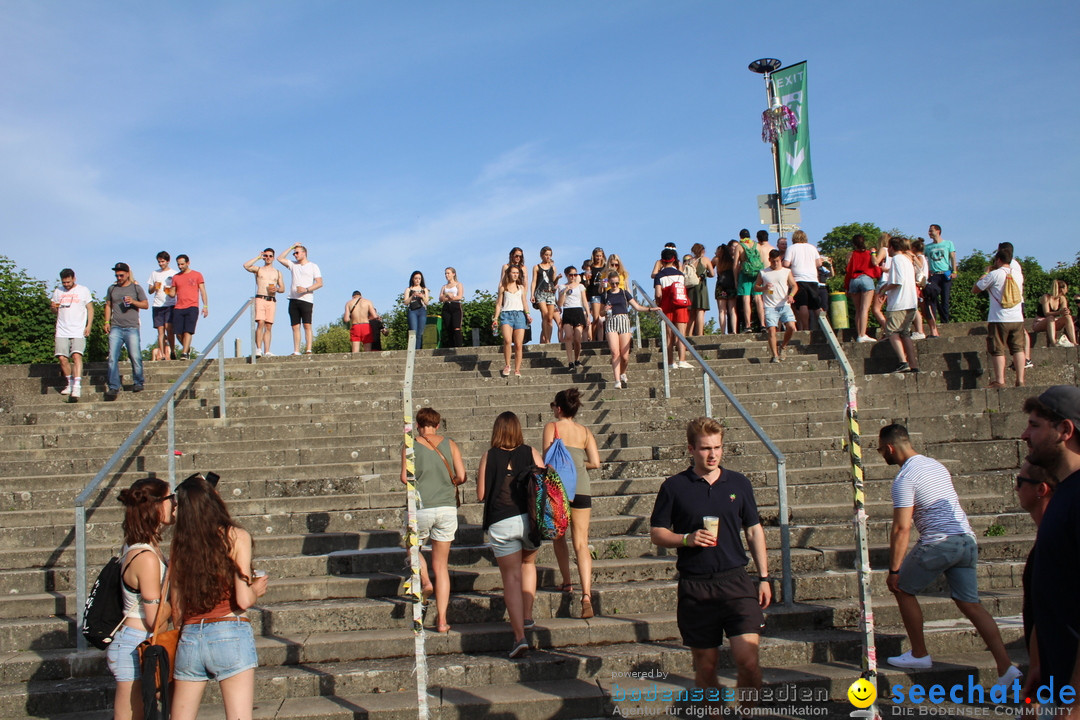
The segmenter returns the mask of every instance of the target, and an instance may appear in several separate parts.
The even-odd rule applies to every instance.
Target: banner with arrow
[[[771,73],[774,95],[779,98],[781,103],[789,108],[797,118],[797,131],[783,133],[779,136],[778,145],[782,201],[784,205],[817,198],[812,175],[808,119],[806,62],[802,62]]]

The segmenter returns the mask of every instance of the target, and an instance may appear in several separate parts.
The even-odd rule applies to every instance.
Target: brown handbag
[[[175,667],[175,658],[181,629],[164,630],[171,620],[171,607],[167,598],[169,593],[171,568],[167,571],[162,590],[162,596],[155,622],[155,627],[151,637],[138,645],[139,663],[142,668],[145,651],[151,646],[159,646],[164,648],[168,654],[169,675],[168,682],[171,682]]]

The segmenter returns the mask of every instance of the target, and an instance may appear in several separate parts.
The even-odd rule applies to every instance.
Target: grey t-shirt
[[[126,296],[138,301],[147,301],[147,296],[142,287],[134,283],[128,285],[120,286],[114,284],[109,287],[106,300],[111,306],[111,317],[110,321],[112,326],[129,328],[133,327],[137,328],[140,324],[139,315],[139,309],[132,305],[126,307],[122,299]]]

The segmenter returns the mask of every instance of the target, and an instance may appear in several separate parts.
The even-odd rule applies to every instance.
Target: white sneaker
[[[1061,337],[1057,342],[1058,347],[1070,348],[1075,347],[1075,344],[1069,341],[1067,337]]]
[[[64,396],[71,394],[72,390],[72,384],[68,384],[68,385],[58,393],[61,395],[66,395]]]
[[[622,388],[622,384],[621,381],[616,381],[614,384],[614,388],[616,389],[620,389]]]
[[[255,352],[255,356],[256,358],[264,356],[263,355],[263,351],[262,353],[261,349],[256,348]]]
[[[690,363],[686,361],[680,361],[677,366],[683,369],[693,369],[694,366]]]
[[[917,340],[926,339],[926,334],[919,332],[913,332],[910,336],[912,340]]]
[[[1022,673],[1018,667],[1014,666],[1010,666],[1006,673],[998,678],[995,684],[997,686],[1007,686],[1013,683],[1013,682],[1022,678]]]
[[[875,339],[869,336],[864,335],[860,336],[856,339],[856,342],[861,343],[871,343],[875,342]]]
[[[620,381],[622,382],[624,386],[628,384],[628,378],[627,374],[623,373],[620,377]]]
[[[291,356],[299,356],[302,354],[298,351],[293,351],[295,352],[291,353]]]
[[[81,384],[74,384],[70,391],[70,397],[76,399],[81,398]]]
[[[911,651],[907,651],[901,655],[887,658],[888,664],[898,668],[919,669],[928,669],[932,667],[931,657],[928,655],[917,658],[912,656]]]
[[[264,353],[261,355],[264,357],[274,357],[274,353],[268,351]]]

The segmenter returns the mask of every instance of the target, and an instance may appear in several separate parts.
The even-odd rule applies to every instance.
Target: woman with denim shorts
[[[511,349],[513,349],[515,358],[514,375],[520,377],[525,329],[532,322],[531,315],[525,305],[524,300],[527,288],[524,284],[522,268],[508,264],[499,287],[492,326],[492,330],[501,329],[505,365],[501,373],[504,378],[510,375]]]
[[[537,450],[524,444],[520,421],[515,413],[507,411],[497,417],[493,426],[491,446],[481,457],[477,479],[477,498],[484,503],[483,528],[487,534],[502,577],[504,600],[514,637],[510,658],[522,657],[530,649],[524,630],[532,627],[535,622],[531,619],[536,590],[535,558],[539,543],[529,537],[530,524],[524,479],[534,466],[544,467],[543,459]]]
[[[121,554],[123,564],[121,594],[124,619],[107,650],[107,663],[117,682],[114,700],[114,720],[142,719],[144,713],[137,646],[151,635],[160,605],[162,584],[166,569],[166,560],[159,546],[162,528],[173,523],[175,503],[167,482],[154,478],[143,478],[119,493],[119,500],[125,507],[123,526],[125,541]]]
[[[414,475],[419,504],[417,513],[418,539],[421,547],[430,537],[431,549],[431,574],[435,577],[432,583],[422,552],[420,556],[420,570],[422,590],[425,599],[435,594],[437,613],[436,632],[447,633],[451,626],[446,622],[450,590],[448,563],[449,551],[458,526],[456,487],[467,481],[466,471],[458,445],[453,441],[439,434],[441,415],[431,407],[419,409],[415,416],[417,433],[414,448]],[[406,451],[403,444],[401,456],[401,482],[407,485]]]
[[[251,720],[253,714],[255,669],[258,663],[250,621],[243,613],[266,592],[268,580],[264,572],[256,576],[252,569],[252,540],[250,534],[233,521],[214,484],[200,475],[193,475],[176,487],[177,521],[171,549],[173,559],[170,594],[175,622],[182,617],[182,627],[175,660],[172,720],[192,720],[196,719],[207,680],[218,679],[226,716],[231,720]]]

